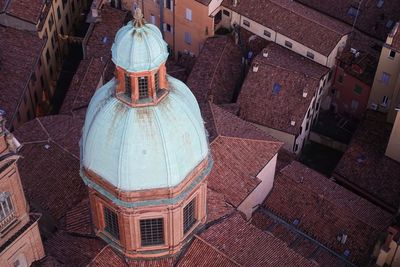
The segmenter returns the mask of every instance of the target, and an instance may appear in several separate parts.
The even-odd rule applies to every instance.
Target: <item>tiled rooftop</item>
[[[391,27],[386,27],[386,24],[391,20],[393,23],[400,20],[400,2],[397,0],[386,0],[382,1],[382,6],[378,7],[379,1],[367,1],[345,0],[326,1],[316,0],[296,0],[296,1],[311,7],[319,11],[329,15],[347,23],[349,25],[353,25],[359,2],[361,2],[359,16],[357,17],[356,28],[366,33],[382,40],[386,40],[386,36],[390,31]],[[390,25],[394,27],[394,24]]]
[[[62,114],[70,114],[70,112],[78,109],[87,107],[93,95],[97,88],[96,87],[101,79],[105,65],[99,58],[93,58],[91,59],[82,60],[71,82],[71,84],[64,99],[60,112]]]
[[[93,258],[93,259],[88,266],[93,267],[109,267],[111,262],[113,267],[127,267],[129,266],[126,262],[124,258],[116,252],[108,245],[102,249],[100,253],[97,254],[95,258]]]
[[[0,104],[1,108],[7,111],[7,119],[10,124],[11,119],[18,107],[18,103],[22,99],[25,88],[27,88],[27,83],[30,81],[32,72],[35,68],[40,57],[44,45],[44,41],[28,32],[14,29],[9,27],[4,27],[0,26],[0,85]]]
[[[35,25],[39,22],[40,16],[42,12],[45,7],[45,1],[41,0],[11,0],[7,1],[9,2],[6,9],[6,13],[10,15],[21,19],[35,24]]]
[[[81,235],[85,236],[94,236],[93,225],[91,218],[90,204],[88,198],[84,198],[81,202],[68,211],[67,212],[65,218],[65,229],[68,233]]]
[[[343,36],[350,32],[350,27],[345,24],[295,2],[288,0],[267,0],[263,1],[253,0],[239,1],[237,6],[233,8],[232,1],[228,0],[224,0],[222,5],[228,8],[290,38],[326,56],[328,56]]]
[[[219,104],[232,102],[234,96],[235,88],[241,74],[241,61],[242,55],[240,50],[229,37],[213,37],[207,39],[187,80],[187,84],[188,86],[196,97],[199,103],[204,103],[212,96],[214,103]]]
[[[345,183],[367,197],[371,198],[379,204],[394,211],[398,208],[400,201],[400,164],[384,155],[391,131],[392,125],[385,122],[385,116],[373,111],[368,111],[366,118],[362,121],[354,134],[351,142],[336,168],[333,175],[340,181]]]
[[[218,136],[210,145],[212,154],[214,161],[214,165],[212,170],[208,179],[208,188],[223,195],[226,202],[237,208],[241,203],[254,189],[261,181],[256,177],[258,174],[277,153],[283,143],[279,142],[273,142]]]
[[[220,251],[203,240],[199,237],[195,236],[194,239],[185,254],[176,266],[179,267],[190,267],[194,266],[198,267],[215,266],[228,267],[241,266]]]
[[[127,13],[118,9],[112,8],[105,4],[101,11],[101,23],[95,24],[92,32],[88,40],[87,47],[87,58],[91,58],[93,57],[98,58],[103,57],[103,61],[107,63],[107,59],[111,58],[111,47],[114,41],[115,35],[118,29],[122,27]]]
[[[65,212],[80,202],[87,194],[86,188],[83,183],[79,175],[79,149],[78,145],[82,124],[81,120],[75,119],[70,116],[57,115],[47,117],[37,118],[25,124],[14,133],[23,146],[20,154],[24,157],[19,160],[19,167],[21,179],[26,196],[29,201],[35,208],[47,213],[58,219],[65,215]]]
[[[276,175],[273,189],[265,201],[264,207],[283,219],[290,224],[297,220],[298,228],[335,251],[339,254],[343,254],[346,249],[350,251],[350,259],[359,264],[364,264],[371,252],[370,250],[374,245],[379,236],[390,224],[392,219],[392,215],[341,186],[331,181],[322,175],[295,161],[284,168]],[[347,234],[347,240],[344,245],[337,241],[337,236],[342,234]]]
[[[204,5],[208,6],[211,2],[213,0],[195,0],[198,2]]]
[[[201,238],[231,259],[243,266],[316,266],[316,264],[306,259],[287,246],[284,242],[270,234],[264,232],[252,225],[247,223],[237,212],[228,218],[210,227],[200,234]]]
[[[272,44],[266,47],[268,53],[268,57],[264,57],[262,53],[253,60],[253,64],[259,64],[258,72],[254,72],[250,69],[242,87],[238,102],[241,108],[240,115],[242,119],[295,135],[299,134],[301,125],[309,107],[314,94],[319,89],[319,81],[322,76],[328,72],[327,68],[321,66],[314,62],[277,45]],[[307,97],[303,98],[303,90],[307,91]],[[291,121],[295,121],[295,126],[291,126]],[[288,62],[294,62],[289,65]]]

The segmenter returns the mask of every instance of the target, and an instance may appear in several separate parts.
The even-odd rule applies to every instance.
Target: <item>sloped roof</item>
[[[248,18],[253,20],[298,42],[328,57],[343,36],[350,32],[350,27],[345,24],[295,2],[288,0],[267,0],[263,1],[253,0],[239,0],[237,6],[233,8],[232,1],[228,0],[224,0],[222,5]]]
[[[350,250],[350,259],[355,262],[362,265],[366,264],[365,260],[370,254],[370,248],[373,247],[378,237],[390,224],[392,219],[392,215],[313,170],[294,160],[292,163],[284,168],[276,175],[273,189],[266,199],[264,205],[266,208],[285,220],[290,223],[298,219],[298,227],[341,255],[346,250]],[[337,235],[346,234],[347,238],[346,243],[342,245],[337,239]]]

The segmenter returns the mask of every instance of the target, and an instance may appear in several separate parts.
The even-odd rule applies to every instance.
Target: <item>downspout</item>
[[[172,49],[174,57],[175,57],[176,52],[175,49],[175,35],[176,31],[175,22],[175,16],[176,4],[175,0],[173,0],[173,31],[172,29],[173,33],[173,45]]]
[[[159,27],[162,34],[163,40],[164,38],[164,17],[163,13],[164,7],[164,0],[159,0],[160,12],[160,25]]]

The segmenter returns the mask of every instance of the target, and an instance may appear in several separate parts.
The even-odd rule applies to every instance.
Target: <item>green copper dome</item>
[[[135,26],[133,22],[130,22],[119,30],[116,35],[115,41],[112,47],[112,61],[118,66],[130,72],[138,72],[152,70],[157,68],[168,59],[168,55],[167,44],[163,39],[160,31],[154,24],[145,24],[138,26],[140,27]]]
[[[188,87],[180,81],[167,75],[161,78],[166,79],[167,88],[162,88],[164,95],[161,100],[150,104],[136,106],[131,103],[122,101],[115,92],[122,81],[113,79],[98,89],[92,98],[87,111],[80,144],[81,150],[81,167],[96,174],[120,190],[127,191],[172,187],[182,182],[201,162],[209,157],[209,148],[203,121],[197,101]],[[140,24],[136,21],[125,26],[118,32],[113,48],[113,61],[119,66],[129,71],[136,72],[156,68],[167,59],[167,45],[162,39],[160,31],[152,25],[146,24]],[[82,172],[83,178],[89,184],[94,182]],[[199,178],[204,177],[204,173],[211,171],[208,167]]]

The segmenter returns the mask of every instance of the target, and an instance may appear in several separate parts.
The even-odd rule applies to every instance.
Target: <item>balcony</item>
[[[17,217],[15,211],[11,211],[9,214],[0,221],[0,233],[2,233],[12,224],[17,220]]]

